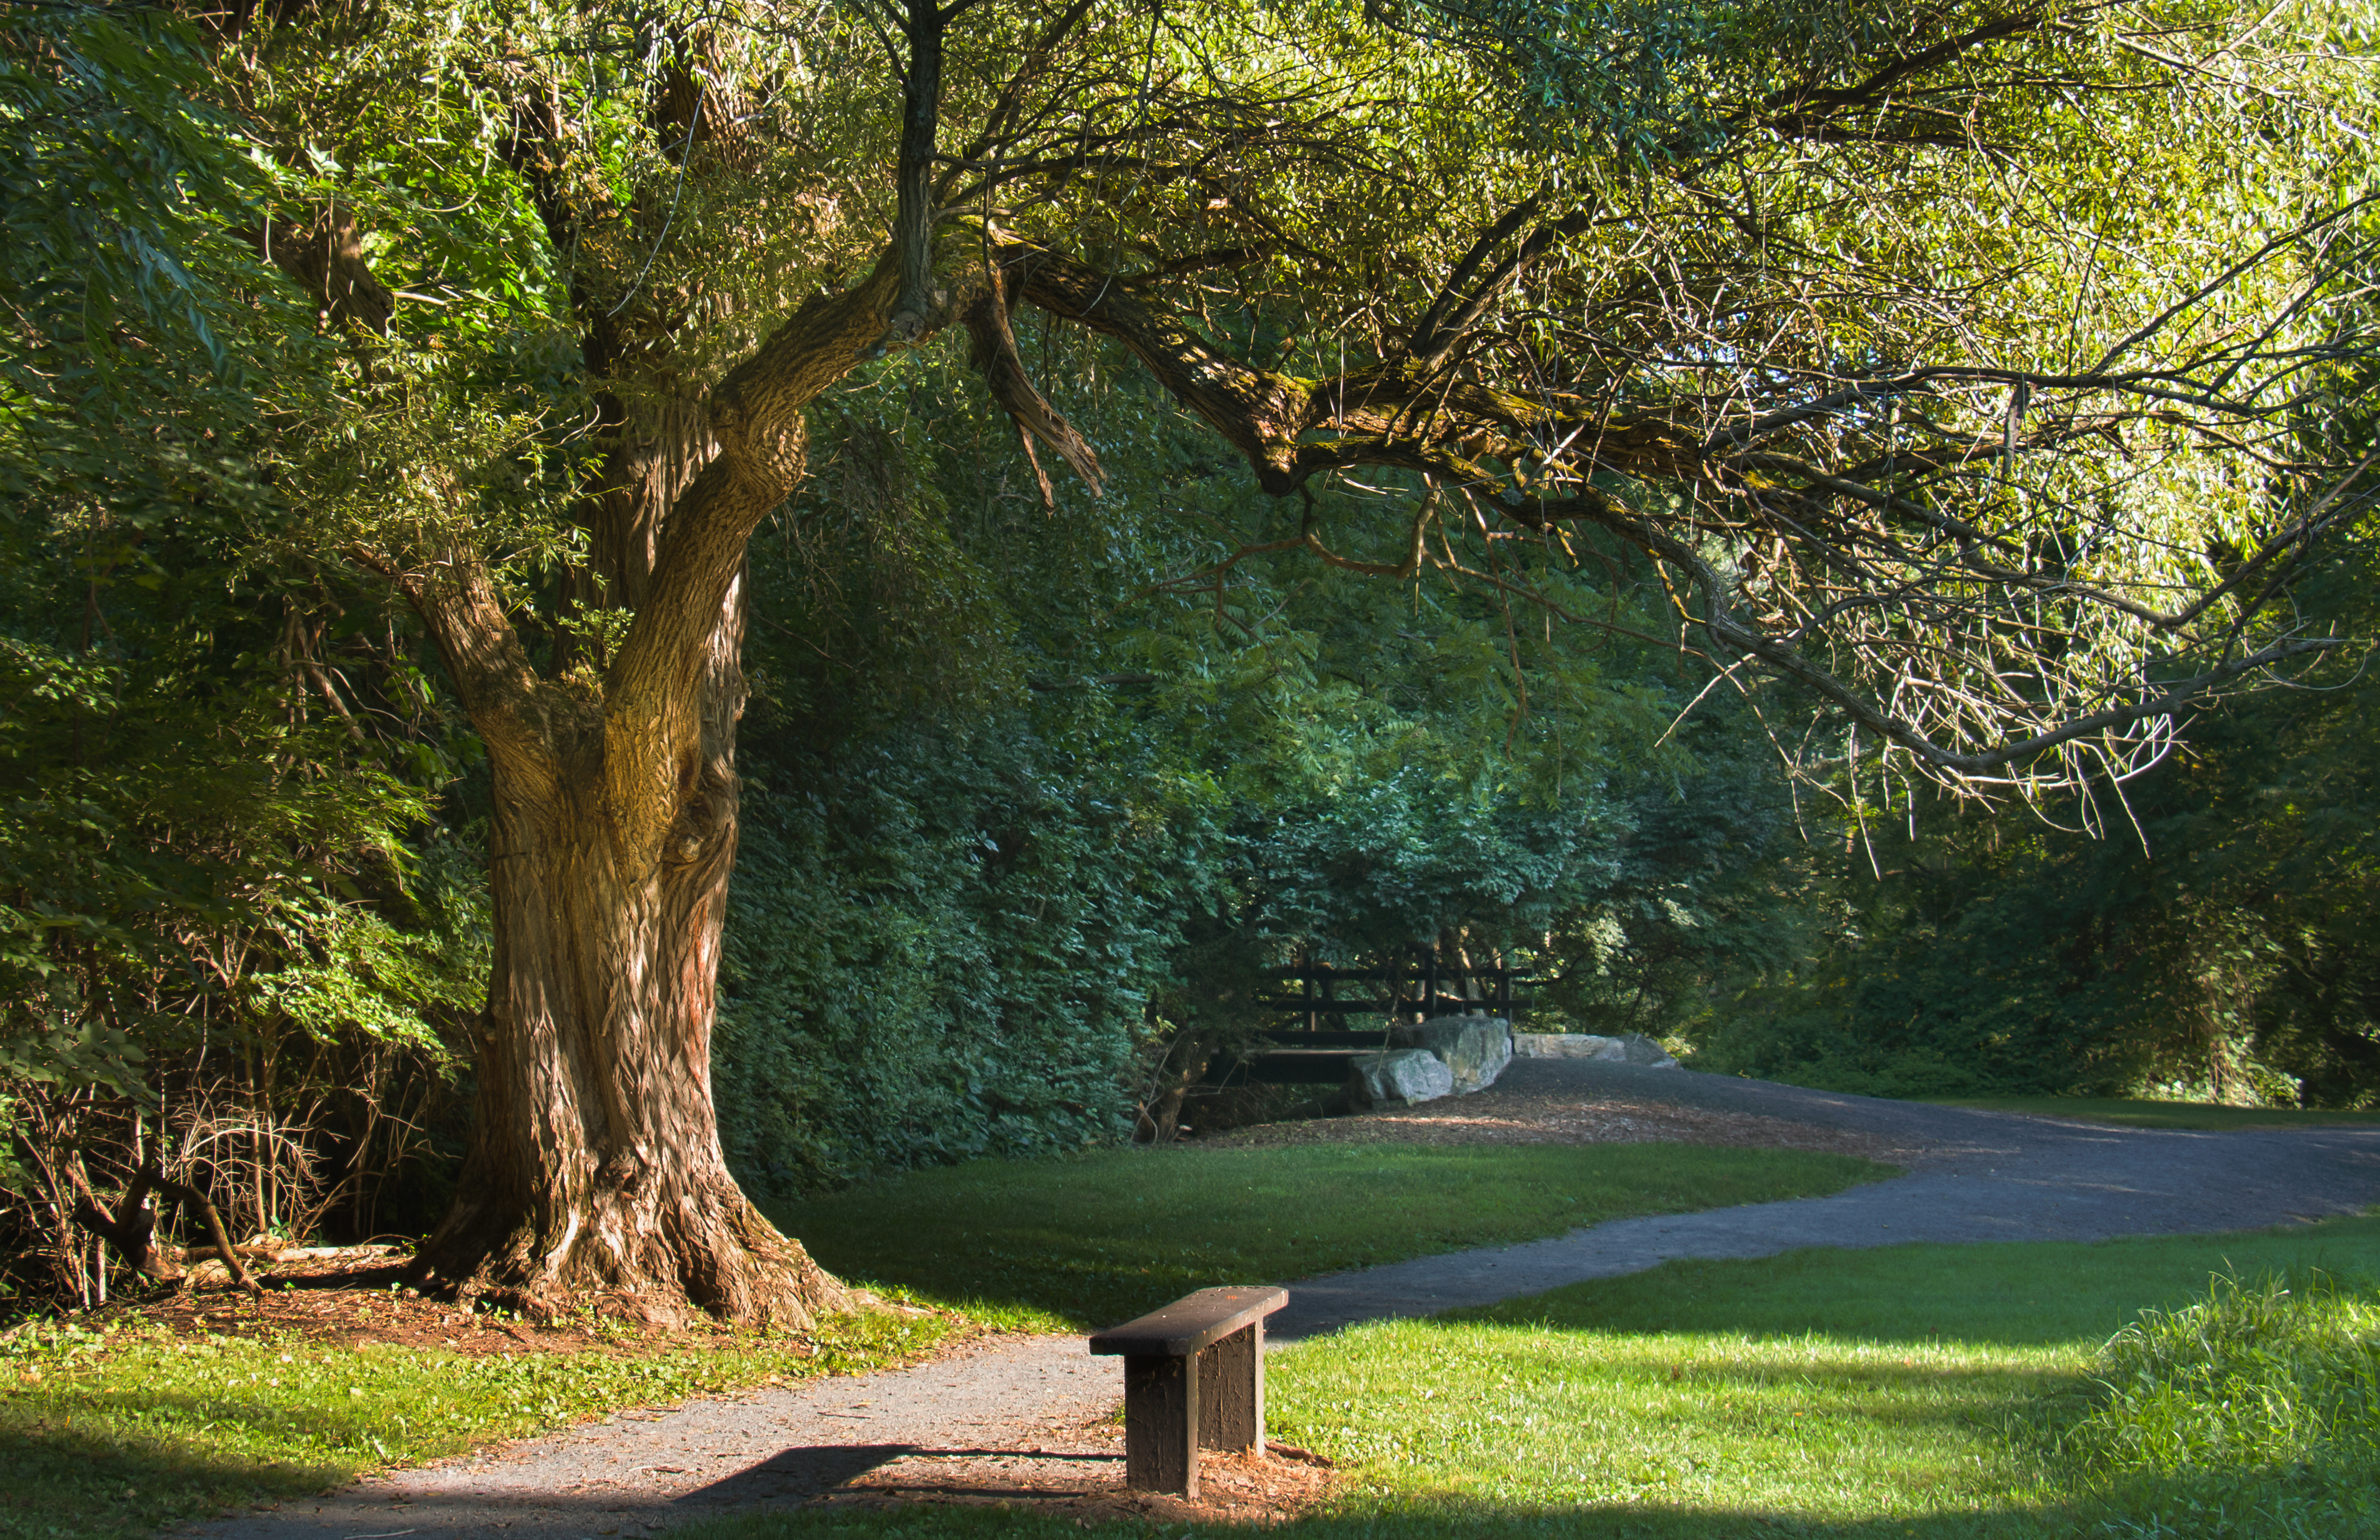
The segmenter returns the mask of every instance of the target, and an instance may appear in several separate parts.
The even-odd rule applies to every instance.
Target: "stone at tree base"
[[[1437,1056],[1422,1049],[1403,1049],[1359,1055],[1351,1061],[1346,1090],[1350,1102],[1358,1110],[1436,1100],[1454,1093],[1454,1075]]]
[[[1639,1033],[1608,1037],[1585,1034],[1515,1034],[1512,1048],[1517,1057],[1582,1059],[1631,1063],[1651,1068],[1683,1068],[1655,1040]]]
[[[1451,1071],[1455,1094],[1471,1094],[1492,1085],[1512,1058],[1512,1035],[1508,1019],[1483,1015],[1441,1016],[1417,1024],[1402,1024],[1390,1026],[1388,1040],[1396,1047],[1427,1049]]]

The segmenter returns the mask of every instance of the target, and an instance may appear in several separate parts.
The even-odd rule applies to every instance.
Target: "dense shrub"
[[[2380,1510],[2380,1292],[2310,1270],[2284,1279],[2213,1279],[2206,1301],[2180,1310],[2148,1310],[2107,1344],[2095,1368],[2095,1393],[2087,1411],[2062,1430],[2061,1451],[2112,1508],[2106,1532],[2120,1535],[2328,1536],[2373,1533]]]
[[[1127,1068],[1141,1037],[1147,1000],[1168,976],[1185,904],[1201,889],[1207,829],[1196,806],[1168,806],[1111,765],[1071,763],[1018,721],[1010,734],[961,738],[916,728],[825,759],[770,765],[800,789],[747,795],[712,1073],[730,1158],[757,1191],[797,1191],[880,1169],[1074,1147],[1122,1136],[1131,1126]]]

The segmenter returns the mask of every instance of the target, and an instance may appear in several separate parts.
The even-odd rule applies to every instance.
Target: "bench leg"
[[[1201,1373],[1182,1356],[1125,1355],[1126,1414],[1126,1486],[1135,1489],[1175,1493],[1193,1499],[1198,1493],[1198,1448],[1201,1425]]]
[[[1252,1449],[1261,1456],[1264,1450],[1263,1326],[1261,1318],[1238,1332],[1215,1342],[1199,1353],[1200,1446],[1219,1449]]]

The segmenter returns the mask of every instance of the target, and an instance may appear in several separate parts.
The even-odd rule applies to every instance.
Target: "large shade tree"
[[[2361,272],[2374,224],[2351,87],[2316,9],[2089,0],[1441,3],[848,0],[843,6],[306,8],[214,16],[225,91],[288,190],[250,237],[353,343],[344,386],[359,422],[286,483],[315,490],[310,540],[385,578],[425,624],[490,757],[494,972],[477,1039],[477,1128],[455,1206],[419,1255],[426,1274],[513,1302],[798,1325],[841,1291],[744,1200],[721,1157],[708,1061],[724,899],[735,858],[746,542],[805,479],[820,404],[909,348],[962,347],[1033,454],[1070,466],[1080,487],[1042,484],[1064,517],[1099,518],[1099,456],[1061,410],[1075,370],[1122,353],[1289,505],[1281,544],[1387,575],[1434,566],[1512,588],[1497,541],[1532,540],[1591,563],[1633,547],[1671,584],[1680,645],[1702,649],[1717,688],[1786,682],[1763,709],[1794,755],[2017,789],[2137,764],[2192,697],[2332,645],[2292,627],[2286,588],[2298,557],[2362,505],[2324,424],[2362,364]],[[1354,473],[1378,492],[1379,528],[1328,527],[1310,492]],[[542,390],[572,405],[523,442],[493,406]]]

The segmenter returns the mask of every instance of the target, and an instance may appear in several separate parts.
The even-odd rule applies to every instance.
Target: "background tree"
[[[261,276],[242,229],[268,188],[242,154],[238,126],[212,106],[207,51],[161,13],[51,7],[14,16],[0,41],[1,297],[11,321],[0,341],[0,1296],[49,1286],[84,1305],[104,1299],[109,1261],[79,1215],[134,1171],[207,1187],[240,1233],[404,1219],[381,1185],[384,1168],[421,1144],[420,1113],[447,1098],[455,1062],[443,1034],[475,1004],[485,964],[470,857],[428,821],[431,800],[471,746],[453,741],[417,661],[335,563],[274,560],[287,543],[272,483],[286,426],[330,415],[314,390],[323,352],[308,314]],[[102,1223],[157,1227],[136,1193]]]
[[[1094,488],[1112,467],[1030,378],[1011,310],[1026,309],[1119,346],[1290,504],[1198,574],[1226,613],[1229,572],[1272,549],[1392,576],[1431,566],[1565,624],[1596,621],[1549,575],[1634,552],[1674,586],[1672,646],[1694,649],[1720,690],[1779,676],[1813,706],[1785,739],[1803,757],[2033,791],[2156,749],[2179,701],[2326,647],[2280,605],[2299,559],[2360,509],[2318,421],[2362,341],[2351,304],[2369,225],[2358,134],[2318,17],[2259,30],[2146,5],[1857,14],[1836,6],[1354,14],[1317,7],[1014,6],[987,3],[781,15],[386,13],[367,34],[333,14],[229,17],[221,91],[280,178],[257,239],[347,346],[324,370],[339,408],[284,476],[299,538],[385,578],[426,627],[488,756],[494,981],[473,1046],[480,1110],[463,1195],[421,1255],[433,1276],[535,1307],[599,1296],[625,1311],[796,1322],[838,1293],[737,1192],[710,1100],[710,1025],[739,805],[734,762],[750,534],[801,487],[826,394],[960,329],[990,399]],[[1394,532],[1366,554],[1354,520]]]
[[[2380,1094],[2380,1030],[2369,965],[2374,922],[2371,822],[2373,687],[2367,669],[2325,690],[2273,692],[2205,709],[2188,724],[2186,745],[2155,767],[2086,803],[2070,796],[2046,803],[2037,817],[1997,819],[1921,798],[1900,817],[1836,821],[1811,892],[1815,945],[1758,982],[1701,1034],[1706,1064],[1743,1073],[1888,1096],[2150,1095],[2253,1104],[2361,1107]],[[2369,543],[2361,538],[2299,591],[2306,611],[2348,634],[2369,634]]]

